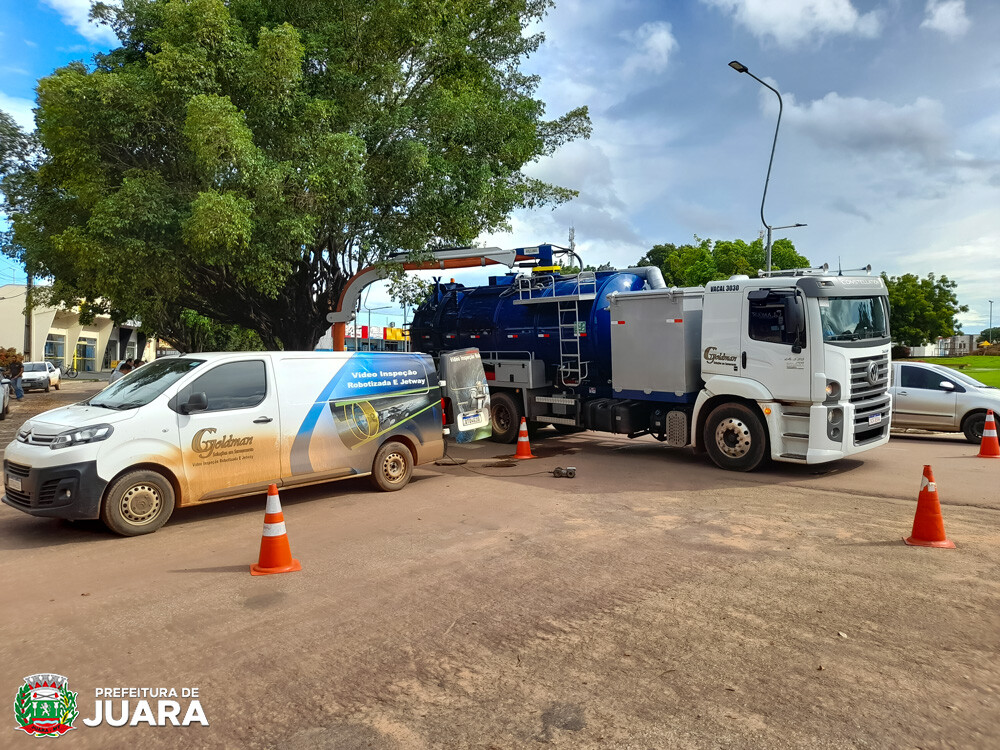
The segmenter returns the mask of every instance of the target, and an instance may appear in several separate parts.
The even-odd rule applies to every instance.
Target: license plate
[[[882,414],[877,414],[869,417],[868,422],[869,425],[879,424],[882,420]]]
[[[7,486],[16,491],[22,491],[22,484],[20,478],[11,475],[7,475],[6,479],[7,481]]]
[[[480,424],[483,420],[482,414],[477,413],[476,414],[466,415],[462,415],[462,425],[471,425]]]

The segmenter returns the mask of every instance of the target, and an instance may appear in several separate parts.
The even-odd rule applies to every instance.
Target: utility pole
[[[27,274],[26,293],[25,324],[23,354],[24,361],[31,361],[31,355],[32,321],[32,306],[31,302],[33,283],[33,276],[29,273]]]

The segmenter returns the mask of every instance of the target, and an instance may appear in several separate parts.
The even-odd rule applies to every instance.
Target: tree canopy
[[[766,248],[760,238],[748,244],[744,240],[716,241],[695,237],[695,244],[675,245],[671,243],[656,245],[637,262],[639,266],[659,266],[667,285],[682,287],[703,285],[710,281],[724,279],[740,274],[756,276],[758,271],[765,267]],[[809,260],[798,253],[790,239],[784,238],[772,242],[772,269],[804,268],[809,266]]]
[[[95,16],[115,29],[122,46],[96,58],[93,69],[75,62],[39,81],[36,117],[39,152],[5,177],[2,188],[14,232],[4,240],[4,251],[22,260],[30,273],[54,278],[48,302],[102,301],[160,332],[183,326],[184,310],[257,332],[267,348],[311,349],[328,326],[326,319],[351,273],[396,253],[471,242],[482,233],[503,228],[512,209],[566,201],[573,192],[525,176],[521,167],[573,139],[590,135],[585,107],[549,121],[535,93],[538,80],[521,72],[523,59],[538,48],[542,36],[525,31],[550,7],[548,0],[125,0],[119,5],[95,5]]]
[[[882,277],[887,286],[890,306],[890,328],[893,341],[912,347],[935,341],[939,337],[950,336],[961,330],[956,321],[957,314],[968,311],[968,305],[959,305],[955,291],[957,284],[944,275],[938,278],[932,273],[923,278],[910,274],[890,278],[883,272]]]

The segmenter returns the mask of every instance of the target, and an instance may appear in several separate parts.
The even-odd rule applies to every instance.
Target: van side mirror
[[[207,395],[203,392],[193,392],[190,396],[187,402],[181,406],[181,412],[184,414],[190,414],[197,411],[203,411],[207,409]]]

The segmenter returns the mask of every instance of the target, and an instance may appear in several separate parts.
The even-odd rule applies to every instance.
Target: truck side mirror
[[[207,400],[207,395],[203,392],[193,392],[190,396],[187,402],[181,406],[181,412],[185,414],[190,414],[196,411],[202,411],[206,410],[208,405]]]
[[[803,338],[803,334],[805,330],[805,319],[801,301],[798,295],[791,295],[784,298],[784,317],[786,330],[792,332],[794,336],[793,342],[793,352],[797,353],[801,352]]]

